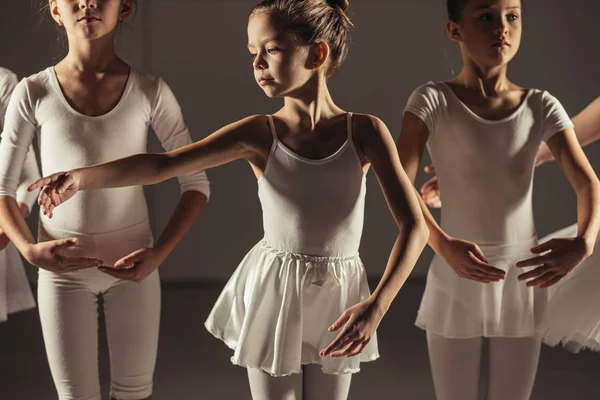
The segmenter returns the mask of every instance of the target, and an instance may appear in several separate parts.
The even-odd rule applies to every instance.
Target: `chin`
[[[263,90],[266,96],[273,99],[283,97],[283,95],[278,90],[270,88],[264,88]]]

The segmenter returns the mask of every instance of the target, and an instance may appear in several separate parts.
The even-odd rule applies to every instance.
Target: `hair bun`
[[[327,0],[327,2],[330,6],[334,8],[339,7],[342,11],[346,11],[349,7],[349,0]]]

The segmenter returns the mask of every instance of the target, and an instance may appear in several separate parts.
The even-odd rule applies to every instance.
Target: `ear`
[[[62,26],[63,24],[58,5],[56,0],[49,0],[48,7],[50,11],[51,16],[59,26]]]
[[[326,42],[317,43],[313,50],[312,61],[311,59],[312,65],[312,69],[317,70],[321,68],[327,61],[329,56],[329,47]]]
[[[446,23],[446,30],[449,37],[452,41],[456,42],[460,42],[462,41],[462,37],[460,33],[460,28],[458,23],[454,22],[455,21],[448,20]]]
[[[119,17],[119,21],[125,21],[131,14],[133,10],[133,0],[123,0],[121,4],[121,9]]]

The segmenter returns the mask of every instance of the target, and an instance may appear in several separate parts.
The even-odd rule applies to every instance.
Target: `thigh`
[[[320,365],[305,365],[303,368],[303,400],[318,400],[322,399],[335,400],[347,400],[352,377],[352,374],[327,374],[323,373]]]
[[[160,317],[161,298],[160,285],[158,271],[154,272],[140,283],[125,281],[116,281],[114,286],[104,292],[104,310],[111,367],[111,396],[120,400],[137,400],[144,399],[152,394],[152,385],[157,353]]]
[[[535,337],[513,338],[489,338],[489,372],[487,394],[487,400],[502,400],[506,399],[517,400],[528,400],[532,392],[538,365],[541,347],[541,341],[540,336]]]
[[[275,377],[261,370],[253,368],[247,368],[249,383],[253,400],[302,400],[302,374],[294,374],[287,376]]]
[[[480,379],[481,360],[483,337],[461,339],[447,338],[428,331],[427,337],[429,356],[435,391],[437,400],[476,400],[478,396]]]
[[[100,399],[100,391],[98,367],[98,314],[97,295],[88,289],[85,284],[75,278],[77,273],[60,275],[45,271],[40,271],[38,283],[38,293],[39,311],[45,347],[52,376],[60,399]]]

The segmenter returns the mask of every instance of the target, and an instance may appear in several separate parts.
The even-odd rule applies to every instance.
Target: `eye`
[[[492,21],[493,19],[493,14],[489,13],[484,13],[479,16],[478,19],[484,21]]]
[[[251,53],[250,56],[251,60],[254,60],[257,56],[257,54],[255,53]]]
[[[280,49],[276,47],[272,47],[274,48],[270,48],[267,50],[269,54],[274,54],[278,53],[281,49]]]
[[[516,21],[519,17],[518,15],[514,14],[510,14],[508,15],[507,16],[507,20],[511,22],[512,22]]]

